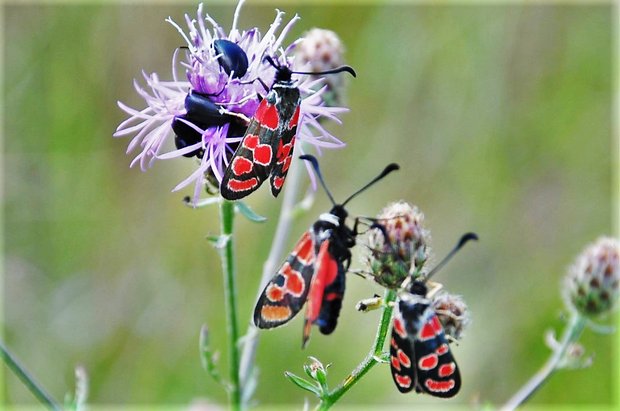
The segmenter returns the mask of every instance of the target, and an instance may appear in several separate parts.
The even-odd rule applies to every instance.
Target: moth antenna
[[[343,72],[346,72],[350,74],[354,77],[357,77],[355,71],[352,67],[347,65],[344,65],[333,69],[320,72],[309,72],[295,71],[291,71],[292,73],[297,74],[309,75],[330,74],[335,74]]]
[[[264,55],[266,56],[262,59],[267,62],[271,65],[277,70],[281,69],[281,65],[275,63],[273,59],[270,55]]]
[[[301,155],[299,158],[306,161],[310,162],[317,175],[320,182],[328,196],[330,200],[335,207],[336,203],[332,195],[328,189],[323,179],[319,166],[318,161],[314,156],[306,154],[307,155]]]
[[[424,281],[427,281],[431,277],[449,261],[465,244],[471,240],[478,240],[478,235],[472,232],[469,232],[463,235],[462,235],[458,242],[452,250],[424,277]]]
[[[391,163],[376,177],[360,189],[347,198],[342,204],[342,206],[346,205],[349,201],[362,192],[392,172],[397,170],[400,168],[398,164],[394,163]]]

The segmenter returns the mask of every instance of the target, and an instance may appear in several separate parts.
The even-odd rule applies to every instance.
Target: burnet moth
[[[309,339],[312,324],[316,324],[322,334],[331,334],[336,327],[345,287],[345,274],[351,263],[351,248],[355,246],[359,219],[355,219],[353,229],[346,225],[347,212],[345,206],[349,201],[375,183],[400,167],[396,164],[390,164],[376,177],[340,204],[336,203],[324,182],[316,158],[310,155],[304,155],[299,158],[311,162],[319,180],[333,205],[329,213],[320,214],[319,218],[301,238],[282,266],[265,287],[259,298],[254,311],[254,323],[257,327],[265,329],[277,327],[290,321],[301,309],[307,301],[303,331],[302,348]]]
[[[396,304],[390,342],[390,364],[393,380],[398,390],[402,393],[406,393],[414,389],[419,393],[423,392],[437,397],[446,398],[452,397],[458,393],[461,385],[461,379],[459,369],[451,352],[448,343],[443,327],[432,305],[426,282],[443,265],[469,240],[477,240],[477,235],[473,233],[464,234],[452,251],[432,270],[421,279],[412,280],[409,276],[402,285],[406,289],[400,292]]]
[[[247,128],[242,140],[224,174],[220,187],[222,197],[229,200],[238,200],[255,191],[269,176],[272,196],[277,197],[282,188],[292,160],[297,127],[299,122],[301,98],[299,89],[292,79],[292,74],[334,74],[346,71],[355,77],[355,72],[350,66],[344,66],[331,70],[315,73],[293,71],[285,65],[276,64],[270,56],[264,57],[276,70],[275,80],[267,95],[260,103]]]

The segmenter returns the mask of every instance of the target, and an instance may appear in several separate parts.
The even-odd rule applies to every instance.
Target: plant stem
[[[379,362],[379,357],[383,355],[383,348],[390,326],[393,309],[393,303],[396,298],[396,292],[392,290],[388,290],[385,294],[384,299],[384,305],[379,325],[372,350],[368,353],[367,357],[363,360],[349,376],[347,376],[341,384],[329,393],[329,395],[321,399],[318,410],[328,410],[334,404],[353,386],[373,367]]]
[[[6,364],[39,401],[50,410],[61,411],[62,407],[40,386],[19,362],[2,342],[0,342],[0,347],[2,358]]]
[[[225,300],[226,309],[230,372],[230,408],[233,410],[239,410],[241,406],[241,390],[239,380],[239,365],[238,332],[236,300],[235,270],[236,272],[235,262],[233,228],[234,230],[234,203],[229,201],[223,200],[220,204],[221,230],[221,235],[227,237],[224,247],[220,249],[220,253],[224,278]]]
[[[572,313],[566,329],[558,346],[554,348],[551,356],[540,370],[511,398],[502,406],[501,410],[506,411],[513,410],[530,398],[557,369],[560,363],[564,358],[567,349],[570,345],[578,340],[586,324],[586,319],[578,313]]]
[[[264,264],[261,278],[258,290],[257,300],[269,280],[275,275],[276,271],[283,260],[284,247],[289,244],[290,229],[294,215],[293,210],[297,202],[303,168],[301,161],[295,161],[292,165],[287,178],[287,181],[280,213],[270,252],[267,259]],[[244,339],[244,344],[241,358],[240,375],[241,381],[244,387],[254,386],[248,383],[254,369],[255,355],[259,340],[259,332],[251,320]],[[244,401],[249,399],[250,393],[244,393]]]

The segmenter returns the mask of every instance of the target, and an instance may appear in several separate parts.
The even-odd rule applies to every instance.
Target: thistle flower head
[[[443,327],[446,334],[455,340],[459,340],[462,336],[464,331],[471,321],[470,312],[465,302],[461,296],[455,295],[444,291],[437,294],[432,300],[433,307]]]
[[[345,48],[337,34],[330,30],[314,28],[307,32],[298,44],[295,51],[295,65],[304,69],[302,70],[313,72],[320,72],[334,69],[343,65]],[[345,84],[347,80],[345,76],[328,76],[325,81],[326,91],[324,99],[329,106],[338,106],[343,99]]]
[[[377,217],[378,223],[384,229],[374,229],[370,231],[368,242],[370,253],[368,261],[372,272],[377,282],[382,285],[389,288],[398,288],[409,274],[419,275],[422,267],[428,258],[429,253],[428,242],[431,233],[423,227],[424,216],[418,208],[403,201],[400,201],[389,205],[382,210]]]
[[[602,237],[595,242],[591,244],[579,255],[574,263],[569,269],[565,282],[564,289],[565,300],[568,307],[586,316],[597,316],[612,311],[617,304],[619,292],[620,270],[620,241],[614,238]]]
[[[156,159],[169,159],[183,156],[196,158],[198,165],[195,171],[172,190],[176,191],[193,183],[195,201],[208,178],[218,185],[233,154],[247,127],[247,120],[253,116],[262,97],[275,82],[276,69],[263,58],[268,55],[283,65],[293,67],[293,55],[297,42],[284,46],[284,39],[299,18],[295,16],[283,26],[284,12],[277,11],[275,19],[263,35],[258,28],[243,30],[236,28],[243,1],[241,0],[235,11],[231,29],[228,33],[209,15],[203,13],[203,4],[198,5],[196,18],[185,15],[185,29],[168,17],[168,22],[175,27],[185,41],[185,47],[176,49],[172,61],[172,81],[161,81],[156,73],[142,73],[146,87],[135,81],[134,86],[147,105],[142,109],[134,109],[120,102],[118,106],[130,116],[117,127],[114,137],[132,136],[127,152],[139,151],[130,165],[140,164],[143,170],[152,165]],[[323,98],[327,90],[323,78],[313,79],[308,76],[295,76],[294,80],[302,96],[296,141],[303,141],[318,149],[344,147],[343,143],[324,128],[319,120],[326,118],[340,122],[337,115],[348,110],[341,107],[327,107]],[[185,79],[176,78],[179,65],[185,72]],[[170,142],[174,143],[175,149],[165,151]],[[185,59],[179,61],[178,57],[183,54]]]

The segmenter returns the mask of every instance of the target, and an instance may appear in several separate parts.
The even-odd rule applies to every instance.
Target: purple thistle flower
[[[247,127],[247,119],[253,116],[259,103],[259,97],[267,93],[274,81],[276,69],[263,58],[270,56],[291,67],[295,58],[292,54],[299,40],[284,48],[283,40],[299,18],[297,14],[281,29],[284,13],[277,10],[275,20],[263,36],[257,28],[241,32],[236,26],[244,0],[240,0],[235,11],[231,31],[227,34],[221,26],[207,14],[203,14],[203,4],[198,5],[196,20],[186,15],[187,32],[170,18],[165,19],[177,29],[186,42],[186,59],[177,61],[180,48],[175,51],[172,61],[172,81],[160,81],[156,73],[148,74],[143,72],[145,87],[134,81],[134,87],[146,103],[146,108],[139,110],[118,102],[119,107],[130,116],[117,127],[114,137],[133,136],[126,152],[139,151],[130,166],[139,163],[143,171],[152,165],[156,159],[169,159],[184,156],[198,158],[198,168],[172,190],[176,191],[194,183],[194,202],[209,179],[217,187],[233,154]],[[297,138],[318,150],[343,147],[344,143],[324,129],[321,123],[322,119],[330,119],[340,123],[337,115],[348,110],[342,107],[326,107],[323,97],[327,90],[322,77],[300,75],[296,79],[302,98]],[[215,50],[222,40],[231,42],[240,47],[247,57],[247,70],[227,70],[222,63],[223,52]],[[186,100],[195,97],[214,107],[217,121],[198,119],[188,113]],[[179,80],[176,74],[178,64],[185,69],[187,80]],[[165,151],[171,139],[175,142],[175,150]],[[302,154],[304,144],[298,144]]]

